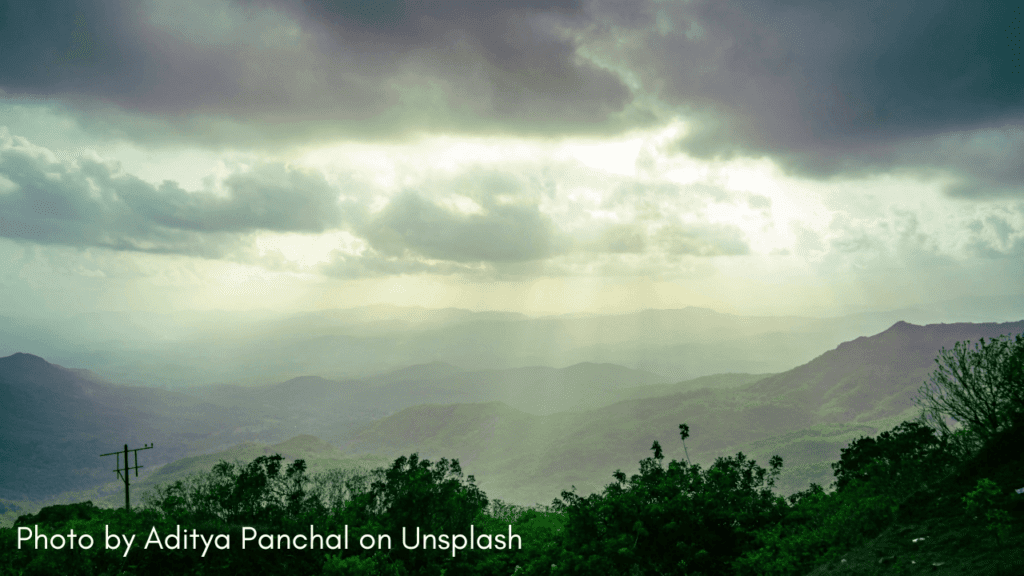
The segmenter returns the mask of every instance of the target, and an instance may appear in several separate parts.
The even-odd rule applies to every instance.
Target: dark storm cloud
[[[46,2],[17,1],[4,3],[0,24],[0,88],[13,96],[57,96],[73,104],[93,125],[126,132],[139,139],[162,137],[160,131],[204,139],[299,137],[304,135],[391,134],[425,129],[558,131],[567,127],[584,131],[600,130],[630,99],[629,91],[615,75],[578,58],[572,30],[586,24],[588,16],[578,2],[527,0],[499,2],[364,2],[332,0],[218,0],[175,5],[114,0]],[[132,113],[165,120],[158,131],[132,130]],[[276,129],[252,129],[272,122]]]
[[[707,27],[707,40],[690,43],[723,50],[717,57],[705,53],[703,59],[728,75],[707,85],[707,97],[724,111],[720,126],[710,125],[691,145],[710,151],[745,145],[803,149],[822,142],[853,145],[888,138],[902,138],[992,126],[1010,120],[1020,120],[1024,107],[1024,83],[1014,70],[1015,56],[1008,27],[1015,6],[1008,2],[965,2],[958,0],[835,2],[756,1],[699,3],[695,10],[700,24]],[[678,95],[684,95],[693,88],[686,75],[676,75]],[[743,126],[738,121],[752,117],[755,126]],[[729,130],[741,132],[725,138]]]
[[[374,249],[387,256],[417,255],[434,259],[458,262],[518,262],[547,258],[559,250],[554,226],[548,218],[540,213],[536,205],[501,204],[494,198],[482,197],[483,212],[466,214],[450,210],[414,192],[405,192],[397,196],[379,213],[365,222],[359,229],[360,234],[368,240]]]
[[[182,37],[156,28],[148,21],[143,2],[123,0],[60,0],[49,2],[10,0],[0,4],[0,86],[11,95],[67,96],[78,101],[95,98],[135,110],[179,113],[201,105],[212,98],[226,98],[238,92],[237,71],[244,63],[230,51],[182,41]]]
[[[949,193],[962,196],[1001,196],[1020,193],[1021,163],[1001,162],[991,170],[959,155],[940,136],[1017,127],[1008,147],[980,143],[978,153],[1010,159],[1024,147],[1024,89],[1018,7],[1009,2],[967,2],[960,0],[871,0],[863,2],[764,0],[665,2],[615,2],[608,0],[517,0],[501,1],[215,0],[174,3],[97,0],[34,1],[14,0],[0,4],[0,88],[13,96],[55,96],[76,109],[87,128],[142,139],[174,137],[264,145],[274,140],[348,136],[371,137],[423,131],[468,132],[579,133],[616,129],[653,120],[644,107],[654,98],[664,115],[683,115],[693,127],[680,143],[681,149],[698,156],[769,155],[791,170],[818,177],[906,168],[941,169],[964,177]]]
[[[792,170],[819,177],[901,167],[953,168],[972,178],[978,172],[934,138],[944,134],[1024,125],[1024,89],[1020,45],[1011,27],[1019,7],[1010,2],[967,2],[959,0],[875,0],[860,2],[768,0],[697,0],[684,3],[650,3],[647,15],[606,19],[611,25],[588,37],[588,42],[639,77],[643,88],[682,112],[693,122],[692,129],[680,142],[681,149],[698,156],[770,155]],[[1019,166],[989,176],[1005,184],[1019,176]],[[994,145],[986,151],[997,157],[1005,153]],[[603,3],[605,10],[617,10],[617,3]]]
[[[276,165],[263,165],[249,172],[232,175],[223,182],[227,196],[208,191],[188,193],[170,180],[157,187],[95,158],[81,157],[75,165],[56,161],[46,151],[0,131],[0,236],[37,243],[104,247],[113,249],[161,253],[177,253],[206,257],[219,257],[241,246],[240,234],[259,231],[321,232],[340,225],[344,217],[336,194],[320,175]]]
[[[327,53],[357,54],[371,63],[374,52],[388,54],[390,68],[412,63],[420,73],[417,84],[428,85],[454,105],[477,117],[471,122],[495,128],[532,124],[534,130],[546,130],[539,122],[549,122],[556,126],[574,126],[574,130],[590,131],[626,105],[630,93],[615,75],[580,60],[571,30],[585,25],[588,18],[579,0],[521,0],[498,2],[463,0],[440,2],[387,1],[381,3],[329,0],[263,0],[268,4],[289,8],[312,33],[319,33]]]

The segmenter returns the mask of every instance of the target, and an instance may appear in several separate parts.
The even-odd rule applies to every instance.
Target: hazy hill
[[[19,353],[0,359],[0,459],[0,498],[11,499],[35,498],[69,490],[86,488],[108,480],[113,474],[113,458],[101,459],[100,454],[114,451],[128,443],[131,448],[154,442],[156,447],[147,453],[148,463],[160,463],[178,459],[191,450],[235,444],[241,439],[224,432],[250,422],[244,414],[207,403],[187,395],[155,389],[112,386],[101,382],[85,370],[70,370],[47,362],[37,356]]]
[[[666,381],[664,377],[649,372],[608,364],[583,363],[559,369],[541,366],[498,370],[467,371],[446,363],[433,362],[408,367],[361,379],[333,380],[316,376],[297,377],[279,384],[250,387],[224,385],[190,388],[190,392],[211,402],[238,408],[267,420],[272,419],[291,431],[297,429],[331,438],[352,423],[376,419],[418,404],[431,403],[436,404],[501,401],[532,414],[543,414],[592,408],[620,400],[627,392],[644,389],[647,385]]]
[[[616,393],[664,379],[656,375],[612,365],[579,365],[561,369],[543,367],[468,372],[442,362],[412,366],[364,379],[339,381],[313,376],[298,377],[275,385],[248,387],[224,385],[190,389],[202,393],[198,396],[152,388],[110,385],[84,370],[68,370],[33,355],[19,353],[0,360],[0,456],[7,465],[0,472],[0,500],[33,500],[72,490],[82,490],[110,481],[113,465],[98,456],[128,443],[131,448],[154,442],[155,450],[145,452],[147,465],[156,465],[191,455],[202,454],[244,442],[274,443],[303,432],[333,439],[347,437],[355,427],[423,402],[445,403],[502,400],[542,412],[574,409],[615,401]]]
[[[772,374],[725,373],[705,376],[672,384],[651,385],[623,390],[619,394],[622,400],[668,396],[705,388],[716,390],[741,388],[766,378]]]
[[[1022,331],[1024,324],[960,324],[917,326],[901,322],[878,334],[845,342],[798,367],[770,376],[731,374],[668,385],[654,373],[592,362],[557,368],[462,369],[439,359],[353,380],[302,375],[274,385],[251,387],[221,386],[189,388],[203,397],[154,389],[110,385],[83,371],[68,370],[26,353],[0,359],[0,455],[7,464],[0,474],[0,498],[21,500],[110,481],[110,467],[97,456],[129,442],[132,447],[153,441],[158,448],[146,454],[152,466],[250,441],[273,443],[301,434],[313,434],[351,450],[388,456],[419,451],[430,457],[459,457],[495,495],[528,502],[547,501],[574,484],[588,490],[602,486],[615,468],[632,469],[658,438],[671,457],[682,457],[676,426],[686,421],[694,432],[687,445],[692,459],[703,463],[741,449],[763,461],[776,451],[787,459],[786,486],[796,490],[811,480],[827,483],[832,475],[827,465],[852,438],[887,428],[910,415],[912,395],[934,367],[937,351],[958,341]],[[572,322],[589,322],[607,333],[619,320],[592,318],[554,318],[570,335]],[[719,327],[739,321],[691,310],[695,323]],[[467,340],[482,324],[533,321],[501,319],[448,325],[463,331]],[[667,317],[653,313],[622,316],[647,319]]]
[[[384,305],[300,313],[201,311],[159,313],[93,312],[71,319],[48,320],[0,317],[0,355],[26,351],[61,365],[87,366],[108,381],[133,385],[178,387],[216,383],[271,384],[310,374],[334,380],[360,379],[403,367],[440,361],[471,371],[538,366],[566,366],[581,363],[609,363],[662,374],[671,382],[724,372],[777,373],[804,363],[848,340],[882,331],[898,320],[920,323],[978,318],[1024,318],[1024,302],[1018,298],[986,302],[954,302],[922,308],[858,314],[834,318],[756,317],[721,313],[701,308],[649,310],[618,314],[583,314],[537,317],[505,312],[479,312],[450,308],[438,310]]]
[[[525,501],[548,501],[573,483],[585,491],[605,485],[615,469],[631,470],[648,452],[652,441],[658,439],[671,457],[683,457],[676,426],[684,422],[690,425],[689,455],[696,461],[708,463],[716,457],[742,450],[764,462],[775,452],[787,459],[787,477],[782,488],[792,490],[803,488],[809,480],[827,484],[832,480],[828,463],[839,459],[839,450],[857,436],[874,434],[914,415],[912,394],[934,368],[938,351],[958,341],[1024,331],[1024,322],[1000,324],[963,324],[916,326],[900,322],[880,334],[847,342],[799,367],[738,388],[692,390],[659,397],[632,399],[582,413],[535,416],[495,403],[454,406],[433,405],[410,408],[378,422],[353,436],[347,448],[391,455],[419,451],[428,456],[458,457],[496,496]]]
[[[846,342],[809,363],[765,379],[749,390],[763,397],[792,403],[813,411],[824,421],[840,422],[863,421],[896,416],[911,408],[914,394],[935,368],[939,349],[952,347],[957,342],[1024,332],[1024,322],[971,324],[966,323],[919,326],[901,321],[879,334]]]
[[[621,399],[624,392],[635,389],[643,389],[652,384],[667,381],[665,377],[649,372],[606,363],[601,364],[585,362],[559,369],[541,366],[497,370],[453,371],[432,378],[424,375],[392,382],[381,391],[384,396],[394,398],[416,391],[427,402],[437,403],[445,400],[429,399],[434,390],[448,390],[451,398],[459,395],[476,402],[500,401],[514,408],[533,414],[550,414],[558,412],[577,411],[609,404]]]

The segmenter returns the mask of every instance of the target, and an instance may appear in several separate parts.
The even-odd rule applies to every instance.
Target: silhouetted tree
[[[927,382],[919,389],[919,395],[915,400],[922,409],[922,420],[937,429],[946,437],[951,436],[950,419],[964,427],[966,433],[981,442],[987,441],[1000,431],[1008,428],[1024,411],[1024,333],[1015,337],[1005,336],[987,341],[983,338],[971,348],[968,342],[957,342],[952,350],[943,349],[936,360],[938,367]]]

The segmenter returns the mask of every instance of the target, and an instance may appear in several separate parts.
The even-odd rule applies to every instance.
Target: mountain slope
[[[206,403],[186,395],[149,388],[118,387],[104,384],[85,371],[65,369],[32,355],[18,353],[0,360],[0,440],[0,499],[32,499],[70,490],[81,489],[110,480],[113,458],[100,458],[100,454],[114,451],[126,443],[133,447],[154,442],[155,449],[145,454],[150,464],[178,459],[199,446],[238,443],[222,432],[250,423],[243,414]]]
[[[751,392],[764,397],[793,403],[814,411],[825,421],[837,422],[862,421],[896,416],[913,407],[912,397],[936,367],[936,358],[942,348],[952,348],[957,341],[989,339],[1003,335],[1024,332],[1024,321],[1012,323],[956,324],[940,324],[921,326],[899,322],[880,334],[846,342],[806,364],[789,371],[766,378],[751,388]]]
[[[517,314],[450,309],[432,310],[412,307],[372,306],[358,308],[297,313],[198,311],[165,314],[113,312],[83,314],[69,322],[2,318],[0,322],[0,353],[31,352],[63,365],[87,366],[109,381],[139,385],[187,386],[212,383],[269,384],[312,373],[336,380],[357,379],[406,366],[441,361],[472,371],[530,366],[565,366],[584,362],[616,364],[667,375],[670,382],[724,372],[779,372],[805,362],[846,340],[883,330],[897,320],[934,321],[937,312],[906,310],[828,318],[739,316],[700,308],[645,310],[624,314],[568,315],[533,318]],[[954,312],[938,314],[943,319]]]
[[[397,413],[354,435],[347,446],[350,450],[377,451],[390,455],[419,451],[430,457],[458,457],[496,496],[530,502],[548,501],[573,483],[586,492],[605,485],[614,469],[630,470],[649,453],[652,440],[659,439],[669,456],[682,457],[682,447],[676,443],[678,423],[688,423],[693,434],[686,444],[693,461],[708,464],[715,458],[741,450],[763,462],[777,452],[787,461],[783,490],[803,489],[810,480],[827,485],[832,479],[828,464],[838,459],[840,450],[858,436],[874,434],[914,415],[913,393],[933,368],[939,350],[960,341],[1024,331],[1024,322],[1000,324],[911,325],[902,322],[879,334],[845,343],[804,365],[739,388],[687,391],[659,397],[633,399],[581,413],[532,416],[498,404],[451,406],[420,406]]]
[[[226,385],[192,388],[191,392],[207,400],[228,406],[235,406],[254,413],[271,414],[277,419],[312,428],[304,431],[329,437],[339,421],[364,421],[385,416],[417,404],[434,404],[501,401],[528,413],[543,414],[597,407],[615,402],[631,391],[641,390],[648,385],[666,381],[661,375],[610,364],[583,363],[559,369],[541,366],[505,369],[466,371],[446,363],[433,362],[408,367],[361,379],[333,380],[316,376],[301,376],[279,384],[253,387]]]

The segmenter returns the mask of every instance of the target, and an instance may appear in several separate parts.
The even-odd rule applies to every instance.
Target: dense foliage
[[[285,466],[283,456],[261,456],[244,465],[222,461],[215,466],[209,474],[196,476],[159,487],[147,500],[149,505],[180,521],[192,523],[213,521],[231,524],[266,524],[275,525],[299,519],[312,512],[319,511],[320,501],[310,492],[311,482],[305,472],[305,461],[298,460]]]
[[[937,436],[933,429],[917,421],[899,423],[893,430],[881,432],[876,438],[861,437],[842,450],[840,460],[832,465],[836,480],[834,485],[841,491],[855,481],[865,482],[872,481],[889,492],[898,493],[913,492],[948,469],[950,461],[944,440]]]
[[[572,492],[564,492],[556,505],[566,516],[566,532],[558,559],[559,574],[727,574],[732,561],[752,545],[754,532],[780,520],[784,512],[784,501],[772,493],[771,488],[782,467],[781,458],[773,457],[770,471],[760,467],[741,453],[729,458],[719,458],[707,469],[673,460],[664,467],[661,447],[656,441],[652,448],[654,455],[640,462],[640,473],[627,478],[620,470],[615,473],[615,482],[607,486],[603,493],[582,497]]]
[[[860,549],[883,542],[885,551],[917,546],[904,562],[894,554],[872,557],[864,573],[912,573],[941,570],[945,563],[919,564],[926,537],[909,537],[927,523],[955,526],[957,537],[947,537],[936,555],[978,550],[998,556],[1023,545],[1024,498],[1012,489],[1024,484],[1024,460],[1018,453],[1024,438],[1024,416],[1012,401],[1019,379],[1019,339],[994,341],[971,350],[960,344],[948,358],[962,358],[971,369],[956,369],[958,382],[988,391],[994,416],[975,421],[961,418],[981,396],[944,396],[946,404],[927,404],[922,418],[852,442],[832,466],[836,480],[830,488],[814,485],[785,499],[772,492],[783,465],[776,455],[765,469],[743,454],[718,458],[707,468],[666,458],[657,440],[633,476],[617,470],[603,491],[586,496],[567,490],[549,507],[524,508],[489,499],[454,459],[426,460],[415,454],[374,470],[337,470],[311,475],[302,460],[290,462],[278,455],[260,456],[249,463],[220,462],[208,472],[159,487],[135,513],[97,508],[90,503],[50,507],[18,519],[14,529],[0,529],[0,574],[202,574],[245,573],[355,575],[551,575],[588,574],[792,575],[825,573]],[[92,548],[18,549],[21,527],[45,534],[91,534],[97,540]],[[294,535],[349,536],[348,547],[291,547]],[[106,533],[135,536],[135,547],[105,550]],[[171,534],[198,535],[199,546],[171,546]],[[522,545],[495,547],[497,536],[517,534]],[[226,549],[201,544],[217,534],[231,545]],[[952,372],[948,364],[933,375],[933,384]],[[266,537],[241,548],[243,535]],[[469,534],[487,535],[471,549]],[[142,549],[153,533],[162,543]],[[987,573],[972,558],[971,573]],[[360,536],[369,536],[373,546],[360,546]],[[936,420],[960,422],[959,426],[935,425]],[[679,427],[684,443],[690,432],[685,424]],[[456,550],[455,534],[467,536]],[[274,535],[288,535],[286,546]]]

